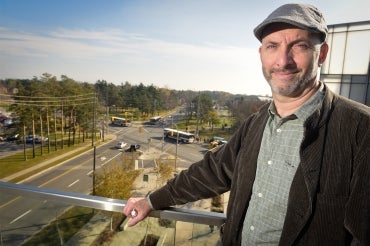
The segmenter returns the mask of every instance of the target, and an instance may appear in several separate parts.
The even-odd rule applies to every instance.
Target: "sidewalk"
[[[196,224],[179,221],[172,221],[171,225],[167,228],[159,225],[159,219],[149,217],[133,227],[126,226],[127,220],[124,223],[124,230],[115,234],[109,245],[111,246],[130,245],[140,245],[140,242],[146,238],[151,237],[158,239],[157,245],[167,246],[171,246],[175,245],[179,246],[216,245],[219,238],[219,231],[216,227],[212,228],[208,225]],[[154,190],[163,185],[157,183],[157,172],[151,169],[144,169],[143,173],[136,179],[133,192],[133,196],[145,196],[150,191]],[[200,210],[210,211],[211,205],[211,199],[207,199],[183,205],[182,208]],[[147,175],[147,179],[143,179],[144,175]],[[225,196],[225,201],[229,198]]]
[[[195,224],[178,221],[176,222],[171,222],[167,228],[159,225],[159,219],[149,217],[132,228],[127,226],[127,218],[122,225],[124,231],[116,232],[112,239],[103,244],[108,246],[135,245],[139,245],[144,239],[154,238],[158,241],[157,245],[167,246],[171,246],[175,245],[180,246],[215,245],[219,237],[219,231],[215,227],[213,232],[208,225]],[[91,221],[87,224],[67,242],[67,246],[78,245],[95,245],[94,241],[100,233],[108,228],[110,221],[109,216],[99,213],[91,219]],[[134,188],[132,192],[133,196],[145,196],[148,192],[157,189],[161,184],[157,183],[157,172],[151,168],[143,169],[142,174],[137,177],[134,183]],[[211,204],[209,199],[191,203],[182,206],[183,208],[192,209],[198,209],[210,211]],[[139,159],[157,159],[161,152],[153,149],[152,151],[143,154]],[[226,202],[227,197],[224,197]]]

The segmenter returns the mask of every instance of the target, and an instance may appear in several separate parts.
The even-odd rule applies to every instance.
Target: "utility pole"
[[[198,92],[197,108],[196,119],[196,138],[199,138],[199,122],[200,106],[200,92]]]
[[[95,108],[96,104],[95,106],[96,102],[96,93],[94,93],[93,109],[93,121],[92,136],[92,146],[94,146],[95,132]]]
[[[175,158],[175,171],[176,173],[177,165],[178,151],[179,135],[179,130],[176,123],[173,125],[175,125],[177,134],[176,137],[176,143]]]
[[[164,140],[165,142],[164,135],[164,121],[161,122],[162,126],[162,153],[164,150]]]
[[[93,190],[93,195],[95,195],[95,185],[96,187],[95,183],[96,179],[95,181],[96,175],[95,177],[96,165],[96,146],[93,146],[93,171],[92,176],[93,174],[93,185],[92,183],[93,187],[92,186]]]

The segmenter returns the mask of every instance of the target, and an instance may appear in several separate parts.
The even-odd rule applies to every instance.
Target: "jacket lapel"
[[[327,127],[325,123],[331,110],[331,105],[332,96],[329,90],[326,87],[326,96],[325,96],[322,108],[316,111],[307,121],[305,125],[306,130],[304,139],[301,145],[301,161],[291,185],[288,201],[287,213],[286,216],[280,241],[280,245],[292,245],[312,215],[313,208],[319,186],[320,174],[324,149],[326,132]]]

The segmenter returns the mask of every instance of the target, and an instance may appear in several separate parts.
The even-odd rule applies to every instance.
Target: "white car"
[[[123,141],[121,141],[117,143],[116,148],[118,149],[122,149],[127,146],[127,143]]]

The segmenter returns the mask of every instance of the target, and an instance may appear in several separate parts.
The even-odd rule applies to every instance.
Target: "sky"
[[[99,0],[65,0],[61,1],[39,0],[0,0],[0,79],[31,79],[47,73],[57,77],[64,75],[76,81],[94,83],[100,79],[118,85],[127,82],[133,85],[142,84],[177,90],[190,90],[199,91],[206,90],[230,92],[234,94],[257,95],[271,95],[269,86],[263,77],[258,53],[259,43],[253,34],[253,29],[272,11],[279,6],[292,1],[275,0],[259,0],[255,1],[241,0],[114,0],[107,1]],[[328,25],[369,20],[370,0],[312,0],[306,2],[314,5],[323,11]]]

